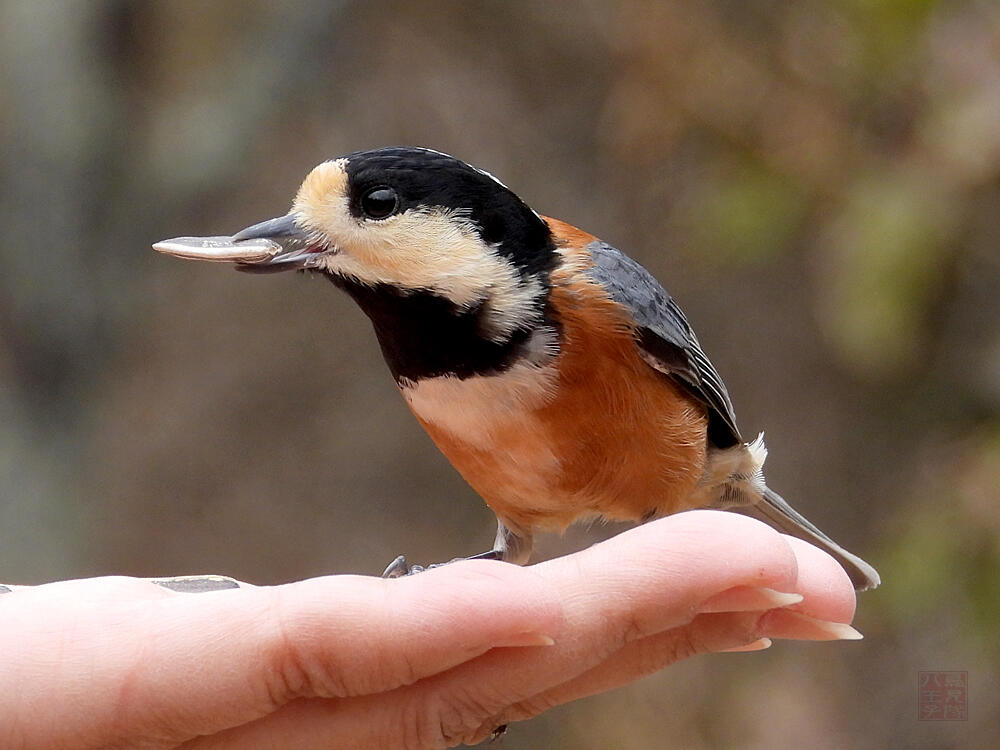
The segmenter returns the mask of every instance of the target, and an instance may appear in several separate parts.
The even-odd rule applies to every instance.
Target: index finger
[[[170,737],[179,742],[250,722],[301,696],[347,696],[389,690],[454,667],[497,646],[546,645],[559,630],[562,612],[555,591],[531,570],[485,561],[438,569],[395,581],[357,576],[333,576],[274,587],[238,588],[193,595],[169,591],[135,579],[100,579],[24,589],[4,597],[4,632],[17,634],[18,650],[0,672],[0,692],[12,697],[11,717],[38,717],[52,704],[59,705],[59,722],[21,721],[26,746],[137,744],[141,739]],[[158,592],[156,598],[133,597],[139,584]],[[124,593],[121,597],[108,596],[108,588]]]

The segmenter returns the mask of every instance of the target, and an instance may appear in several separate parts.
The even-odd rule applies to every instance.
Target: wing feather
[[[677,382],[709,409],[709,437],[717,445],[724,448],[743,442],[736,421],[730,397],[721,377],[701,347],[684,313],[658,281],[641,265],[617,249],[600,240],[586,245],[594,264],[589,271],[591,278],[602,286],[614,301],[626,307],[635,321],[640,352],[646,362]]]

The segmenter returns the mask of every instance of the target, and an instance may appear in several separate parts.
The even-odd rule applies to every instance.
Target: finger
[[[786,541],[791,547],[798,562],[798,578],[795,590],[800,593],[809,592],[802,603],[788,608],[819,619],[847,623],[853,619],[856,607],[856,593],[845,570],[834,558],[814,545],[794,537],[786,537]]]
[[[51,681],[39,676],[37,661],[20,665],[35,671],[29,684],[57,685],[59,695],[18,693],[28,716],[45,701],[60,700],[68,721],[44,730],[66,737],[101,739],[108,726],[137,728],[141,736],[182,740],[246,723],[301,695],[345,696],[392,689],[451,667],[499,645],[548,644],[560,627],[560,605],[550,586],[530,570],[481,560],[455,569],[443,568],[396,581],[340,575],[271,588],[234,589],[193,595],[175,593],[139,580],[69,582],[48,592],[60,600],[45,622],[36,621],[37,607],[5,608],[5,631],[17,629],[21,653],[47,654],[66,631],[74,634],[73,643],[59,648],[60,658],[40,665],[53,673]],[[108,587],[155,593],[141,604],[109,598]],[[0,686],[13,690],[27,678],[5,663]],[[44,586],[22,593],[42,597]]]
[[[487,660],[495,669],[513,656],[501,648],[453,671],[384,696],[366,696],[336,702],[317,700],[297,701],[263,721],[185,747],[185,750],[239,750],[280,746],[283,741],[301,750],[324,750],[330,747],[353,747],[397,749],[437,748],[479,744],[499,725],[536,716],[551,707],[621,685],[682,658],[691,647],[684,634],[675,630],[651,636],[623,647],[613,656],[617,662],[621,653],[621,671],[605,672],[598,666],[568,684],[552,688],[537,696],[497,709],[497,703],[477,695],[484,691],[488,694],[499,686],[485,668],[485,681],[454,674]],[[705,646],[721,648],[733,644],[745,644],[759,613],[701,615],[695,618]],[[552,649],[547,649],[538,656],[547,660]]]
[[[333,703],[326,701],[299,701],[259,724],[217,737],[196,747],[229,748],[267,747],[291,737],[298,748],[323,748],[363,738],[359,746],[374,748],[434,748],[461,744],[476,744],[489,736],[496,726],[530,718],[556,706],[622,686],[691,656],[704,653],[764,650],[772,645],[770,638],[754,636],[764,630],[761,611],[751,612],[701,614],[687,625],[626,644],[608,660],[569,681],[493,715],[486,706],[477,706],[481,716],[485,716],[475,728],[470,728],[468,718],[471,698],[462,707],[448,701],[447,690],[434,688],[428,691],[442,698],[437,706],[420,706],[421,699],[403,699],[403,704],[411,708],[414,722],[385,725],[385,702],[377,695]],[[796,628],[793,624],[783,624],[780,629],[784,638],[829,640],[831,635],[807,623]],[[391,733],[397,728],[408,730],[400,734]]]
[[[846,623],[854,615],[855,593],[850,580],[839,564],[826,553],[807,543],[789,538],[790,545],[798,560],[798,580],[794,589],[803,599],[798,603],[765,594],[764,599],[783,604],[763,611],[751,610],[761,599],[750,595],[753,591],[740,587],[718,595],[706,603],[711,613],[699,615],[687,625],[627,644],[609,659],[581,675],[516,705],[502,717],[503,722],[527,718],[557,705],[618,687],[660,670],[684,658],[703,653],[742,650],[758,650],[768,647],[772,638],[808,640],[857,640],[861,635]],[[715,606],[732,593],[732,603],[750,609],[742,612],[716,613]]]
[[[386,696],[371,696],[333,703],[318,701],[297,702],[266,720],[214,739],[210,747],[266,747],[281,737],[292,746],[303,748],[355,745],[366,747],[438,747],[477,740],[486,726],[510,706],[537,695],[591,669],[632,641],[690,623],[703,600],[735,586],[761,586],[788,591],[797,577],[796,558],[783,536],[758,521],[728,513],[700,511],[677,515],[636,528],[583,552],[536,566],[532,568],[561,594],[564,624],[554,646],[528,655],[509,649],[496,649],[467,663]],[[740,646],[749,640],[727,642]]]
[[[585,697],[617,688],[663,669],[677,662],[697,654],[738,649],[760,641],[758,622],[761,612],[738,613],[715,613],[699,615],[688,624],[626,644],[608,659],[583,673],[515,704],[492,720],[499,724],[517,721],[533,717],[551,708]]]
[[[496,647],[526,647],[550,645],[562,628],[561,605],[553,588],[531,570],[492,561],[469,561],[425,571],[418,575],[391,580],[362,577],[336,577],[343,590],[331,600],[326,578],[294,584],[296,597],[284,596],[279,614],[283,659],[292,661],[292,697],[340,697],[387,691],[452,667]]]
[[[830,557],[808,545],[791,545],[788,538],[755,521],[728,514],[693,513],[671,519],[674,534],[644,550],[645,539],[632,537],[626,550],[615,549],[618,565],[607,567],[600,558],[577,556],[579,576],[563,592],[573,592],[576,584],[604,583],[595,593],[598,606],[578,592],[567,597],[584,603],[583,615],[567,606],[567,633],[580,633],[574,648],[567,648],[567,639],[538,657],[545,662],[533,669],[516,655],[505,657],[497,651],[430,681],[427,688],[450,694],[444,683],[479,686],[479,691],[458,690],[459,704],[488,711],[508,697],[501,686],[513,685],[520,690],[545,682],[544,672],[567,675],[567,679],[517,703],[521,712],[495,714],[464,735],[453,728],[449,735],[470,743],[481,739],[498,724],[531,715],[553,705],[625,684],[696,653],[745,647],[769,635],[758,604],[798,607],[818,614],[831,613],[847,618],[853,613],[853,589],[840,568]],[[794,625],[777,621],[771,625],[781,637],[831,638],[830,632],[819,632],[815,620]],[[690,616],[733,592],[738,592],[738,606],[751,611],[734,614]],[[654,577],[660,564],[668,577],[657,587]],[[664,596],[673,597],[674,609],[662,610]],[[665,549],[653,565],[649,552]],[[799,582],[800,564],[810,568]],[[591,658],[594,666],[573,671]],[[621,610],[608,602],[621,596]],[[451,713],[466,717],[474,711],[458,710]],[[629,590],[634,581],[643,588]],[[598,562],[596,572],[588,563]],[[602,630],[601,621],[611,626]]]

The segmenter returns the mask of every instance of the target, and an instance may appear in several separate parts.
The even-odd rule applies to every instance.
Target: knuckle
[[[480,698],[473,693],[468,691],[443,696],[439,703],[437,716],[442,735],[449,743],[454,743],[471,741],[476,732],[481,728],[486,720],[492,717],[495,712]]]
[[[404,712],[403,723],[405,740],[403,745],[414,750],[451,747],[461,744],[474,744],[486,738],[499,721],[495,718],[498,713],[473,692],[466,691],[434,693],[431,699],[413,703]]]
[[[591,654],[599,661],[604,661],[634,642],[645,638],[648,634],[647,630],[634,612],[621,612],[607,618],[599,644]]]
[[[642,625],[634,612],[628,612],[618,627],[617,639],[621,648],[627,644],[645,637],[647,631]]]
[[[289,602],[283,595],[281,587],[275,587],[273,596],[267,604],[266,618],[270,631],[265,652],[268,668],[268,693],[276,706],[298,697],[336,698],[372,694],[414,683],[422,676],[419,658],[405,648],[399,648],[389,639],[370,639],[365,649],[348,648],[331,636],[329,622],[322,609]]]
[[[305,639],[305,645],[300,635],[303,630],[308,630],[308,623],[301,622],[301,617],[285,605],[280,588],[276,588],[268,609],[269,620],[273,629],[268,657],[269,668],[266,672],[266,689],[272,705],[279,706],[299,697],[327,697],[348,695],[348,686],[334,665],[325,663],[308,644],[311,639]]]

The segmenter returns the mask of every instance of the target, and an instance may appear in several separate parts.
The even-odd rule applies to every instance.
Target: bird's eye
[[[382,186],[370,189],[361,197],[360,206],[365,216],[372,219],[384,219],[391,215],[397,210],[399,203],[398,195],[395,190],[389,187]]]

